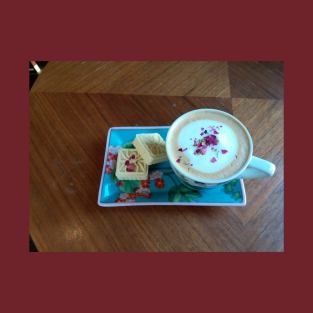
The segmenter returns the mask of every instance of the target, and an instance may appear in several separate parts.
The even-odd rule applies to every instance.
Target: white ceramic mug
[[[184,114],[174,121],[169,130],[167,135],[166,142],[166,149],[168,156],[169,162],[175,174],[179,177],[182,182],[192,187],[205,188],[225,183],[234,179],[252,179],[273,176],[276,168],[274,164],[266,160],[253,156],[253,142],[250,134],[246,127],[236,118],[232,115],[223,111],[212,109],[199,109]],[[217,112],[226,116],[233,119],[239,123],[246,134],[249,142],[250,147],[249,151],[249,155],[244,165],[234,174],[228,177],[221,179],[205,179],[197,178],[196,180],[188,175],[186,172],[182,173],[182,172],[173,155],[169,154],[170,148],[170,143],[169,139],[173,132],[180,119],[185,118],[197,111],[202,111],[206,110]]]

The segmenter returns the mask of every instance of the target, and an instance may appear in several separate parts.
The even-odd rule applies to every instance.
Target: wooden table
[[[284,251],[283,234],[283,190],[283,65],[278,62],[49,62],[30,92],[30,172],[31,195],[30,216],[30,233],[39,251]],[[96,205],[107,132],[111,126],[131,126],[170,125],[174,119],[183,113],[201,107],[215,107],[231,112],[247,125],[255,142],[255,154],[276,163],[277,171],[274,177],[246,182],[247,207],[177,207],[173,206],[102,208]]]

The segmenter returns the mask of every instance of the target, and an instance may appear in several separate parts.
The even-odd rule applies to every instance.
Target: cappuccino
[[[204,109],[190,112],[184,115],[173,123],[169,131],[166,142],[168,157],[178,172],[188,176],[195,180],[204,181],[224,180],[234,175],[246,165],[252,153],[252,143],[245,127],[235,118],[229,114],[216,110]]]

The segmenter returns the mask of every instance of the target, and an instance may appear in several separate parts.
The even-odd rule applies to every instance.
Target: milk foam
[[[197,120],[185,125],[180,132],[177,139],[178,146],[187,149],[184,153],[192,165],[193,169],[206,173],[212,173],[220,171],[231,164],[231,162],[235,160],[238,147],[238,141],[236,133],[229,126],[224,123],[212,120]],[[218,150],[218,152],[212,151],[209,146],[205,154],[206,155],[195,155],[194,152],[197,148],[193,146],[195,137],[200,138],[205,136],[200,136],[201,128],[206,128],[207,126],[216,127],[220,127],[217,135],[218,143],[214,148]],[[215,163],[210,161],[215,158]],[[224,154],[220,151],[222,151],[228,151]],[[191,138],[190,134],[194,134]]]
[[[252,142],[250,142],[249,136],[243,126],[233,117],[216,110],[205,109],[191,112],[176,121],[171,128],[167,137],[167,149],[168,157],[178,170],[194,180],[200,179],[205,181],[212,180],[226,179],[240,170],[247,162],[252,151]],[[196,152],[200,144],[200,149],[205,148],[198,153]],[[207,141],[208,136],[214,138]]]

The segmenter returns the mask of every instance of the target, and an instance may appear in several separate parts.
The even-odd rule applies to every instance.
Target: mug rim
[[[166,150],[169,162],[181,175],[197,182],[197,181],[201,183],[208,184],[216,184],[226,182],[236,178],[238,176],[247,168],[251,160],[253,153],[253,141],[251,136],[246,126],[237,118],[233,115],[222,110],[206,108],[201,108],[203,109],[198,109],[187,112],[178,117],[172,124],[169,129],[166,138]],[[192,175],[181,171],[173,158],[168,152],[170,150],[169,145],[169,141],[168,139],[171,134],[173,130],[180,120],[188,116],[189,115],[200,111],[204,111],[217,112],[227,116],[231,118],[237,122],[242,128],[246,134],[249,142],[250,148],[249,156],[243,166],[234,174],[226,178],[218,179],[205,179],[198,177]]]

